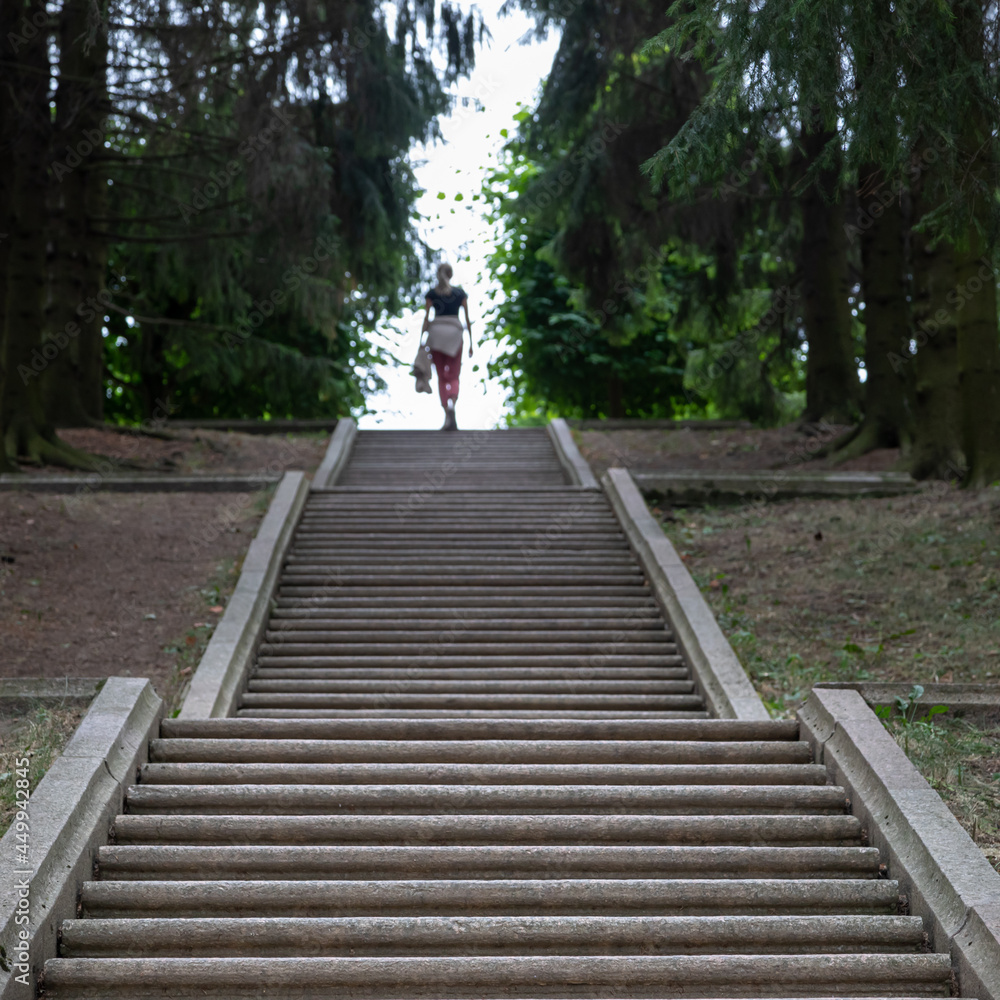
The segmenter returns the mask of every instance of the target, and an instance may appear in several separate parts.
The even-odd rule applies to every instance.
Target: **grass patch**
[[[175,655],[176,659],[165,691],[161,692],[165,705],[167,718],[176,717],[189,688],[191,678],[207,648],[214,630],[223,614],[227,603],[238,581],[242,560],[226,559],[217,564],[211,578],[204,586],[196,588],[200,620],[195,622],[185,634],[176,638],[164,647],[164,651]]]
[[[996,869],[1000,872],[1000,725],[984,729],[961,720],[940,716],[927,720],[909,721],[904,715],[882,720],[892,736],[921,773],[941,796],[949,808]]]
[[[33,792],[55,759],[62,751],[75,731],[87,710],[87,704],[51,706],[32,700],[25,711],[19,711],[16,716],[5,714],[0,717],[0,835],[7,831],[15,811],[16,763],[18,759],[28,758],[29,791]]]
[[[665,520],[665,530],[692,573],[773,715],[788,717],[802,703],[815,681],[875,680],[908,683],[992,681],[1000,674],[1000,490],[959,491],[940,485],[925,492],[904,497],[788,501],[741,508],[652,509]]]
[[[688,567],[773,718],[791,718],[818,681],[868,681],[890,683],[1000,683],[1000,490],[961,491],[936,483],[922,493],[902,497],[787,501],[740,508],[652,509]],[[883,722],[995,866],[1000,852],[1000,726],[977,727],[946,715],[924,721],[893,717]]]

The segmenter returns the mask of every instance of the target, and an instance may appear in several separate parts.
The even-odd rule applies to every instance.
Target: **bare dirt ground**
[[[269,501],[271,489],[263,488],[241,493],[102,493],[85,484],[69,494],[0,492],[0,673],[4,676],[148,676],[160,694],[171,704],[195,666],[238,578],[239,566]],[[176,431],[171,440],[103,430],[62,431],[62,436],[74,446],[105,456],[113,473],[157,470],[171,475],[196,472],[262,474],[301,469],[311,473],[323,456],[329,435],[264,436],[210,431]],[[46,468],[44,474],[65,474],[65,470]]]
[[[238,568],[264,510],[269,490],[258,495],[191,493],[95,493],[67,496],[0,492],[0,634],[4,676],[149,676],[160,695],[170,700],[178,686],[177,668],[182,650],[198,646],[198,633],[210,634],[236,581]]]
[[[610,466],[629,468],[634,471],[655,471],[665,469],[751,471],[774,469],[888,471],[898,459],[897,449],[881,449],[834,467],[828,459],[813,458],[822,446],[839,437],[848,428],[831,425],[815,425],[807,435],[790,426],[772,429],[656,430],[574,431],[574,436],[582,453],[598,477]]]
[[[774,502],[756,507],[652,508],[695,577],[765,697],[777,709],[793,708],[802,701],[812,682],[822,680],[880,680],[910,682],[988,682],[1000,676],[1000,490],[961,491],[942,483],[923,492],[902,497]]]
[[[1000,490],[963,491],[941,484],[906,497],[775,502],[760,508],[652,508],[694,576],[764,701],[775,716],[790,716],[818,681],[980,682],[1000,685]],[[895,722],[889,730],[995,866],[1000,867],[1000,725],[973,726],[944,714],[934,724]]]
[[[162,437],[143,434],[128,430],[118,431],[103,429],[64,429],[58,435],[74,448],[102,457],[100,472],[124,476],[130,472],[176,474],[232,474],[259,475],[297,469],[314,470],[322,459],[329,437],[326,433],[264,435],[196,429],[172,429]],[[50,466],[38,467],[23,464],[21,470],[34,475],[67,475],[67,470]]]
[[[1000,683],[1000,488],[964,491],[936,482],[911,495],[889,498],[802,500],[710,507],[651,507],[691,571],[765,703],[776,717],[790,717],[818,681],[977,682]],[[889,729],[994,865],[1000,867],[1000,726],[974,726],[944,714],[931,724],[895,719]],[[809,462],[810,439],[786,429],[777,431],[638,431],[584,432],[577,438],[596,471],[613,464],[639,471],[669,468],[753,470],[828,467],[828,462]],[[865,469],[888,469],[897,458],[893,452],[866,455]]]

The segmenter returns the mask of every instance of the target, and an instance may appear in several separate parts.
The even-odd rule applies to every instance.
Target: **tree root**
[[[100,471],[103,463],[100,458],[74,448],[59,439],[51,428],[40,429],[32,421],[22,420],[7,429],[5,440],[6,458],[21,458],[31,463],[41,465],[47,464],[82,471]]]
[[[860,424],[851,428],[843,434],[839,435],[812,453],[812,458],[817,459],[821,459],[833,455],[856,439],[861,432],[864,425]]]
[[[852,459],[858,458],[874,450],[881,448],[891,448],[900,446],[899,436],[894,429],[874,420],[866,420],[830,442],[816,453],[817,458],[829,457],[833,465],[839,465]]]
[[[957,479],[967,485],[967,469],[964,457],[961,452],[950,451],[943,452],[939,451],[921,453],[914,456],[909,465],[908,470],[913,478],[917,480],[935,479],[949,482]]]
[[[898,446],[898,437],[894,435],[886,428],[875,423],[865,421],[850,437],[843,441],[830,457],[834,465],[839,465],[846,461],[857,458],[877,449]]]
[[[96,428],[124,435],[134,435],[168,441],[189,440],[184,434],[184,428],[175,431],[139,427],[96,422],[92,425]]]

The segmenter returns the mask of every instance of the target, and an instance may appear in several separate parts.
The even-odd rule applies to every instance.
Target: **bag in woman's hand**
[[[430,382],[432,367],[429,352],[421,341],[411,369],[411,375],[416,379],[415,388],[418,393],[432,393]]]

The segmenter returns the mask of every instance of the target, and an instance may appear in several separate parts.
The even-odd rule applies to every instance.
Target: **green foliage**
[[[930,167],[945,189],[939,210],[923,224],[960,240],[970,223],[976,201],[991,194],[970,164],[975,160],[995,164],[996,154],[985,130],[971,147],[961,132],[962,122],[983,115],[993,122],[1000,107],[1000,77],[996,72],[997,42],[993,27],[984,30],[982,5],[971,0],[946,5],[934,0],[870,0],[837,6],[817,0],[774,0],[752,5],[727,0],[675,3],[669,8],[669,22],[647,45],[646,52],[683,51],[712,68],[712,89],[673,137],[642,168],[658,184],[667,185],[677,198],[698,198],[706,185],[718,190],[749,155],[763,164],[774,164],[776,147],[795,152],[805,122],[832,135],[823,154],[798,183],[809,183],[819,171],[840,162],[844,182],[854,184],[859,167],[877,164],[890,188],[909,185]],[[777,187],[788,181],[771,168],[770,179]],[[933,149],[933,160],[920,160],[920,149]]]
[[[372,366],[380,359],[368,336],[420,285],[428,255],[414,228],[414,203],[419,193],[407,156],[412,143],[437,136],[436,118],[451,106],[445,87],[468,71],[484,31],[480,15],[437,0],[387,5],[369,0],[333,5],[287,0],[272,6],[236,6],[222,23],[205,7],[182,5],[171,12],[142,0],[134,6],[145,18],[141,55],[162,64],[163,71],[140,96],[132,83],[134,33],[122,30],[113,37],[112,83],[122,95],[109,124],[112,275],[106,325],[107,412],[118,421],[142,420],[168,407],[176,417],[330,416],[364,408],[365,395],[383,387]]]
[[[621,303],[610,301],[619,323],[612,329],[603,310],[588,309],[583,303],[582,289],[556,270],[546,249],[548,242],[543,235],[518,222],[517,201],[507,201],[512,191],[520,193],[531,171],[515,167],[496,171],[489,179],[486,192],[500,206],[495,220],[504,226],[505,235],[487,264],[501,285],[502,297],[492,311],[488,332],[506,348],[491,364],[490,373],[509,389],[519,423],[534,415],[605,416],[612,413],[640,417],[670,416],[677,405],[683,406],[682,360],[670,333],[669,320],[676,306],[663,286],[675,267],[679,271],[683,265],[667,262],[650,275],[643,290],[630,289]]]
[[[612,10],[590,6],[568,10],[554,3],[521,3],[536,17],[540,30],[559,21],[564,35],[537,108],[520,113],[518,134],[484,188],[498,227],[497,250],[488,264],[505,295],[494,311],[490,332],[507,348],[493,369],[511,391],[518,416],[547,412],[576,416],[738,416],[772,424],[790,418],[801,405],[803,354],[787,287],[777,309],[775,290],[788,282],[789,243],[796,237],[770,203],[748,206],[746,191],[761,184],[755,170],[732,178],[726,198],[682,208],[669,190],[656,191],[639,168],[687,120],[708,88],[708,76],[698,64],[644,43],[663,23],[662,8],[642,0],[630,0]]]

